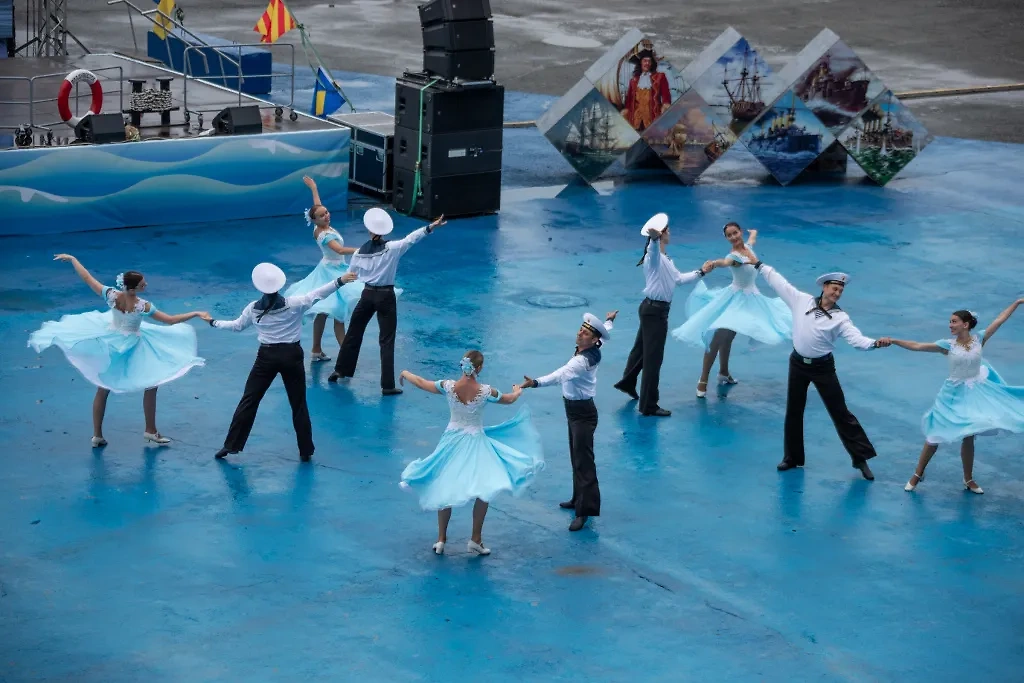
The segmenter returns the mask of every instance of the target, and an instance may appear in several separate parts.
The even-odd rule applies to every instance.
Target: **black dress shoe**
[[[403,390],[398,388],[387,388],[382,390],[382,395],[387,396],[398,395],[403,393]]]
[[[569,531],[578,531],[583,528],[583,525],[587,523],[588,517],[584,516],[585,517],[576,517],[569,526]]]
[[[790,461],[784,459],[777,466],[777,470],[781,471],[804,466],[801,464],[797,464]]]
[[[641,415],[645,416],[667,417],[671,415],[670,411],[663,409],[659,407],[651,411],[646,412]]]
[[[221,459],[225,458],[228,454],[237,454],[239,451],[232,451],[225,448],[220,449],[215,455],[215,459]]]
[[[874,480],[874,476],[866,461],[862,461],[853,464],[853,467],[860,470],[864,479],[869,480]]]
[[[312,459],[312,454],[300,454],[300,460],[303,462],[310,462]]]
[[[328,382],[333,383],[335,383],[340,379],[340,375],[336,372],[332,372],[329,376],[328,378]]]
[[[575,505],[574,501],[570,500],[571,501],[567,501],[559,503],[559,507],[563,509],[574,509]]]
[[[621,382],[614,384],[614,388],[630,396],[633,400],[638,400],[639,397],[635,389],[624,385]]]

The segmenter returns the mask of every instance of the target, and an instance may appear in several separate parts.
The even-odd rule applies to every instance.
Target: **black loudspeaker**
[[[126,141],[125,124],[122,115],[113,113],[103,114],[89,114],[81,119],[75,127],[75,134],[78,139],[91,143],[98,144],[121,142]]]
[[[426,72],[436,75],[446,80],[480,81],[489,79],[494,75],[495,59],[494,49],[470,50],[451,52],[439,49],[426,49],[424,52],[423,67]]]
[[[444,21],[464,21],[484,19],[490,19],[492,15],[489,0],[432,0],[434,1],[418,6],[422,28]]]
[[[263,130],[262,119],[259,107],[255,105],[235,106],[224,109],[213,119],[212,126],[216,131],[220,135],[261,134]]]
[[[420,196],[414,198],[415,171],[396,167],[394,171],[393,188],[393,205],[399,212],[431,220],[443,214],[449,217],[494,213],[500,210],[501,171],[443,176],[420,174]]]
[[[442,176],[501,171],[503,128],[436,134],[422,134],[422,140],[418,130],[396,127],[393,150],[395,168],[416,169],[418,146],[422,148],[420,165],[423,175]]]
[[[491,82],[481,84],[463,85],[441,82],[426,87],[434,78],[428,75],[407,72],[396,82],[395,127],[418,130],[422,119],[423,134],[433,134],[499,128],[503,127],[504,103],[504,86]],[[420,105],[421,93],[423,106],[421,113]]]
[[[424,49],[437,49],[448,51],[484,50],[494,48],[494,39],[493,22],[489,20],[471,20],[473,21],[444,22],[422,29],[423,43]]]

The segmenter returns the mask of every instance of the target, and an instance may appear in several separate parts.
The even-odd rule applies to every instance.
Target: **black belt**
[[[380,291],[393,290],[395,285],[364,285],[365,290]]]
[[[833,360],[833,354],[829,353],[823,356],[814,358],[805,357],[799,354],[794,350],[792,353],[791,358],[801,362],[804,364],[811,365],[832,362]]]
[[[653,305],[659,306],[670,307],[671,302],[652,299],[648,297],[644,301],[645,303],[649,303]]]
[[[581,399],[575,400],[577,399],[568,399],[563,396],[563,401],[567,404],[577,404],[594,403],[594,398]]]
[[[265,343],[261,342],[261,347],[275,347],[292,346],[296,346],[300,345],[300,341],[295,341],[293,342],[285,342],[269,343]]]

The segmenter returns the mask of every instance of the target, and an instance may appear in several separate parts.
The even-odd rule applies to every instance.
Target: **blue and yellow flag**
[[[345,102],[344,98],[333,84],[322,67],[318,67],[314,90],[311,114],[318,117],[324,117],[340,109]]]
[[[168,32],[173,30],[173,25],[171,21],[165,17],[174,17],[175,0],[154,0],[158,4],[157,8],[161,14],[156,14],[154,18],[153,33],[160,39],[165,40]]]

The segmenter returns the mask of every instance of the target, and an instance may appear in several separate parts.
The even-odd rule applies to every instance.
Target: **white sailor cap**
[[[265,294],[272,294],[280,291],[283,287],[286,281],[286,275],[279,267],[271,263],[264,262],[257,265],[252,272],[252,281],[257,290]]]
[[[658,213],[652,217],[646,222],[641,231],[641,235],[645,237],[652,237],[654,232],[659,233],[665,229],[668,226],[669,218],[666,213]]]
[[[605,323],[591,313],[585,313],[583,317],[583,326],[598,335],[603,340],[610,339],[610,330],[606,327]]]
[[[389,234],[393,229],[393,221],[390,215],[384,210],[380,208],[374,207],[366,211],[363,219],[364,225],[372,234],[382,236]]]
[[[829,272],[817,278],[816,282],[819,287],[832,282],[838,283],[844,285],[844,286],[849,283],[850,277],[848,274],[841,272]]]

